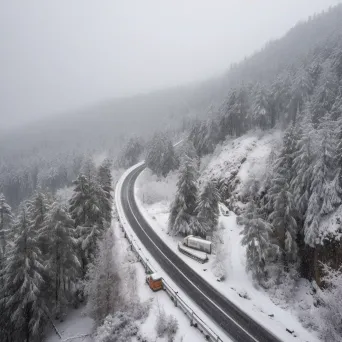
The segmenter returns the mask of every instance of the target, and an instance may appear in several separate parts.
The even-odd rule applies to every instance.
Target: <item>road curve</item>
[[[270,332],[251,318],[216,290],[173,252],[148,224],[140,212],[136,203],[134,193],[134,185],[138,176],[144,169],[146,165],[141,165],[130,172],[124,180],[122,186],[120,195],[123,209],[127,220],[137,236],[160,266],[185,293],[210,317],[224,330],[231,339],[238,342],[279,342],[281,341]]]

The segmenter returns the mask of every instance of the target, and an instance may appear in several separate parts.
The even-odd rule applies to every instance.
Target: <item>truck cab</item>
[[[157,291],[161,289],[163,289],[163,284],[162,277],[157,274],[158,273],[153,273],[146,276],[146,282],[153,291]]]

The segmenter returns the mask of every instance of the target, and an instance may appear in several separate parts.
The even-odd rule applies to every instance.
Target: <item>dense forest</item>
[[[268,288],[293,280],[292,284],[302,277],[312,281],[317,287],[325,290],[316,304],[324,307],[325,332],[321,332],[326,341],[339,341],[342,333],[340,324],[341,312],[338,307],[341,302],[342,230],[340,217],[342,198],[342,43],[342,31],[335,25],[328,39],[308,52],[304,58],[284,66],[279,73],[275,68],[272,78],[269,69],[266,77],[252,77],[240,78],[241,83],[229,89],[226,99],[217,108],[210,108],[207,119],[194,122],[188,138],[188,152],[180,170],[176,196],[172,205],[169,220],[169,230],[172,234],[205,236],[217,229],[218,217],[217,206],[219,201],[225,202],[233,210],[235,189],[238,183],[236,177],[213,179],[204,185],[199,185],[198,158],[213,152],[217,145],[229,138],[241,136],[251,129],[259,128],[264,131],[276,128],[285,130],[281,150],[275,150],[268,162],[268,173],[263,181],[256,179],[250,187],[250,191],[235,199],[246,205],[237,220],[244,227],[242,243],[246,246],[247,258],[247,270],[251,272],[256,282],[263,287]],[[327,25],[329,20],[337,15],[341,16],[341,6],[310,21],[301,28],[319,27],[323,22]],[[272,43],[261,55],[274,48]],[[295,291],[295,286],[290,290]]]
[[[306,277],[315,279],[317,283],[322,283],[319,262],[329,260],[336,267],[341,264],[340,228],[325,231],[321,226],[322,219],[332,213],[340,206],[342,197],[341,151],[342,125],[342,55],[341,32],[335,31],[326,42],[308,53],[305,59],[296,64],[291,64],[267,82],[246,82],[242,79],[240,85],[230,89],[226,100],[204,120],[198,120],[190,131],[189,139],[199,157],[212,152],[216,145],[230,136],[241,136],[252,128],[258,127],[263,130],[279,127],[285,129],[283,146],[269,166],[273,169],[268,173],[266,185],[259,189],[256,184],[253,191],[243,200],[251,204],[245,218],[252,217],[256,219],[249,224],[260,224],[259,228],[268,231],[267,226],[271,225],[274,231],[284,267],[287,270],[291,261],[301,260],[301,274]],[[224,186],[219,187],[224,198],[228,199],[233,190],[233,180],[223,180]],[[318,18],[318,22],[331,16],[333,12]],[[340,8],[334,10],[340,12]]]
[[[1,322],[0,337],[1,341],[38,341],[42,339],[46,323],[52,323],[54,318],[61,318],[67,313],[70,306],[76,306],[84,301],[85,291],[80,279],[88,279],[90,285],[93,280],[88,265],[92,264],[98,260],[97,246],[103,236],[107,236],[112,217],[112,188],[111,165],[106,159],[97,169],[91,160],[87,160],[82,167],[81,172],[73,183],[73,192],[68,204],[62,203],[51,194],[37,190],[29,199],[22,202],[14,214],[4,196],[0,194],[0,225],[1,247],[0,253],[1,267],[0,279],[1,283]],[[87,289],[88,299],[92,298],[91,291]],[[96,312],[96,305],[92,309]]]

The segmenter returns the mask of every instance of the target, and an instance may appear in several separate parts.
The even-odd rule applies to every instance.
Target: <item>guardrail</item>
[[[214,342],[223,342],[223,340],[209,327],[206,324],[195,312],[189,305],[185,303],[183,299],[178,295],[178,291],[175,291],[163,278],[163,288],[173,302],[176,307],[180,308],[183,312],[190,320],[190,325],[196,328],[205,336],[206,340]],[[146,274],[151,273],[155,273],[156,271],[150,263],[148,258],[144,254],[140,247],[137,244],[132,234],[130,236],[125,229],[121,221],[119,224],[125,238],[129,241],[129,247],[133,253],[137,256],[138,260],[144,266]],[[118,216],[120,220],[120,215],[118,215]]]

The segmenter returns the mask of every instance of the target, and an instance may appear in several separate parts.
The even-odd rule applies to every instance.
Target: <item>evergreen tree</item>
[[[7,260],[7,254],[8,250],[7,245],[10,239],[14,237],[10,230],[13,218],[10,206],[6,202],[4,195],[0,193],[0,312],[2,313],[0,316],[0,340],[6,341],[11,339],[11,333],[13,332],[14,328],[9,319],[10,313],[7,311],[4,299],[6,298],[6,292],[4,274],[5,276],[5,268]]]
[[[118,271],[115,268],[115,263],[113,253],[114,241],[113,230],[108,228],[103,240],[99,241],[98,246],[98,253],[93,264],[91,264],[88,270],[86,278],[85,292],[88,300],[87,307],[91,317],[94,319],[98,326],[101,324],[107,315],[114,313],[117,304],[119,300],[118,295],[119,288],[118,284],[120,280],[118,275]]]
[[[323,332],[322,340],[332,342],[338,342],[341,340],[342,332],[342,327],[341,323],[342,317],[342,268],[336,270],[326,265],[323,265],[325,287],[320,296],[322,300],[322,304],[323,308],[319,311],[321,318],[323,322]]]
[[[220,131],[218,123],[218,122],[216,117],[210,117],[206,122],[206,134],[202,139],[202,155],[208,154],[213,152],[214,151],[216,146],[219,142],[220,136],[219,137]]]
[[[270,96],[264,87],[259,84],[257,84],[254,94],[254,98],[253,109],[251,115],[252,122],[253,122],[257,125],[262,129],[270,128],[271,124],[271,113]]]
[[[291,92],[291,98],[288,109],[289,113],[289,119],[295,124],[297,119],[297,114],[303,110],[304,104],[308,98],[308,97],[311,92],[313,87],[312,82],[310,75],[304,68],[300,68],[296,74],[292,85]]]
[[[291,84],[290,83],[290,77],[287,71],[278,76],[271,86],[271,91],[269,100],[270,106],[270,111],[271,117],[270,119],[271,123],[271,127],[274,127],[277,121],[280,120],[284,123],[288,123],[289,119],[287,116],[289,104],[291,99],[290,88]]]
[[[174,150],[172,143],[167,137],[160,134],[156,134],[153,138],[148,147],[145,161],[148,168],[150,168],[156,175],[165,177],[169,172],[178,168],[179,162]]]
[[[271,210],[269,217],[270,220],[277,233],[277,237],[282,254],[282,261],[286,271],[288,269],[288,263],[297,260],[297,224],[296,219],[298,216],[292,192],[290,187],[290,183],[294,173],[293,170],[293,155],[295,148],[296,139],[295,138],[295,130],[292,125],[285,133],[283,143],[283,147],[279,157],[275,164],[275,173],[269,193],[269,206]]]
[[[13,243],[13,247],[9,251],[7,255],[7,260],[4,277],[5,297],[5,303],[7,310],[16,329],[16,340],[26,341],[30,341],[40,336],[46,320],[48,311],[48,306],[46,298],[48,291],[47,285],[45,281],[46,277],[46,272],[38,245],[38,232],[33,229],[26,206],[22,205],[14,222],[15,229],[18,233]]]
[[[81,172],[80,173],[84,175],[86,178],[89,184],[91,184],[96,178],[96,173],[97,173],[95,164],[92,158],[89,158],[85,159],[81,168]]]
[[[81,265],[78,258],[77,251],[77,246],[76,231],[74,226],[74,222],[65,208],[58,203],[54,203],[47,215],[46,224],[41,233],[49,243],[49,251],[47,263],[47,268],[49,272],[52,286],[54,293],[54,303],[55,307],[54,311],[57,319],[58,318],[67,304],[71,302],[73,293]]]
[[[177,192],[174,201],[171,206],[171,210],[169,220],[169,232],[175,235],[179,234],[186,235],[195,233],[196,226],[195,221],[198,188],[197,190],[197,184],[198,172],[194,160],[188,157],[186,157],[180,171],[179,178],[177,184]]]
[[[309,198],[311,193],[311,184],[313,175],[314,145],[313,147],[314,134],[313,130],[309,123],[304,122],[298,133],[298,138],[296,144],[294,155],[293,166],[294,174],[291,182],[291,186],[294,197],[295,203],[301,216],[305,217],[308,205]]]
[[[335,102],[341,102],[341,104],[336,105],[334,114],[338,114],[335,116],[339,117],[336,123],[337,124],[336,141],[336,151],[335,160],[337,169],[336,174],[337,172],[338,182],[338,188],[342,189],[342,98],[341,96],[341,100]],[[341,200],[342,200],[342,191],[338,193]]]
[[[10,227],[12,220],[12,215],[11,208],[6,202],[4,195],[0,192],[0,258],[1,258],[5,255],[6,245],[6,241],[10,232]]]
[[[95,255],[97,240],[102,235],[104,226],[103,225],[103,219],[101,215],[101,207],[98,195],[99,191],[99,185],[93,181],[88,182],[88,180],[85,176],[81,174],[74,183],[75,186],[73,195],[70,201],[70,205],[69,209],[71,216],[75,223],[77,230],[81,253],[83,275],[85,275],[87,264],[92,261]]]
[[[73,195],[69,202],[70,206],[69,210],[73,219],[75,223],[75,227],[81,225],[85,225],[88,219],[87,215],[88,205],[90,194],[90,188],[89,183],[84,175],[80,174],[74,182],[73,181],[74,186]]]
[[[247,120],[248,117],[250,117],[249,110],[248,93],[246,88],[242,86],[238,89],[233,89],[230,93],[227,99],[223,105],[221,109],[221,118],[219,123],[220,129],[220,140],[224,140],[227,135],[231,135],[240,136],[245,133],[249,126]]]
[[[137,163],[138,163],[140,157],[144,149],[144,145],[142,139],[138,137],[132,137],[122,149],[116,162],[116,166],[124,168],[128,168],[132,166]]]
[[[313,96],[311,103],[312,117],[312,121],[316,128],[320,122],[331,110],[336,99],[337,92],[338,88],[338,79],[336,74],[332,70],[330,63],[325,64],[319,77],[317,86],[314,91]]]
[[[340,203],[339,196],[331,196],[331,191],[330,182],[334,179],[334,175],[332,171],[334,166],[333,135],[330,124],[326,126],[326,122],[322,124],[319,136],[321,143],[317,158],[313,166],[313,173],[311,187],[310,189],[311,193],[308,203],[308,208],[304,225],[305,231],[305,241],[309,246],[313,247],[318,243],[319,231],[319,225],[321,216],[330,212]],[[329,193],[330,197],[326,198]]]
[[[196,161],[197,166],[199,167],[200,163],[200,159],[192,142],[189,139],[182,143],[178,150],[179,155],[180,165],[183,165],[185,161],[189,158],[195,161]]]
[[[251,271],[254,279],[261,283],[267,278],[267,264],[272,254],[276,254],[278,250],[276,246],[272,244],[271,240],[272,230],[272,226],[266,221],[262,217],[258,211],[259,211],[252,199],[247,207],[243,216],[238,223],[244,225],[243,231],[241,233],[243,236],[241,245],[246,246],[246,256],[247,260],[246,267],[246,271]]]
[[[199,234],[204,237],[209,232],[213,232],[217,228],[219,216],[219,206],[218,206],[220,199],[220,195],[217,186],[216,182],[210,180],[205,186],[200,196],[198,203],[197,210],[197,215],[199,223],[201,230]]]
[[[28,209],[30,217],[29,216],[32,227],[31,228],[38,234],[39,238],[38,245],[44,258],[47,255],[50,247],[50,245],[48,237],[41,233],[42,230],[46,223],[47,214],[50,208],[48,201],[43,193],[36,191],[32,199],[28,203]]]
[[[216,120],[210,117],[210,119],[202,122],[197,120],[193,125],[188,137],[188,139],[193,145],[195,149],[196,153],[199,157],[210,153],[214,151],[214,146],[218,143],[219,139],[219,129]]]
[[[108,225],[110,225],[112,216],[112,212],[113,200],[112,194],[113,190],[112,185],[111,164],[109,160],[105,160],[99,167],[98,172],[98,182],[100,186],[99,192],[100,198],[100,205],[103,217]]]

